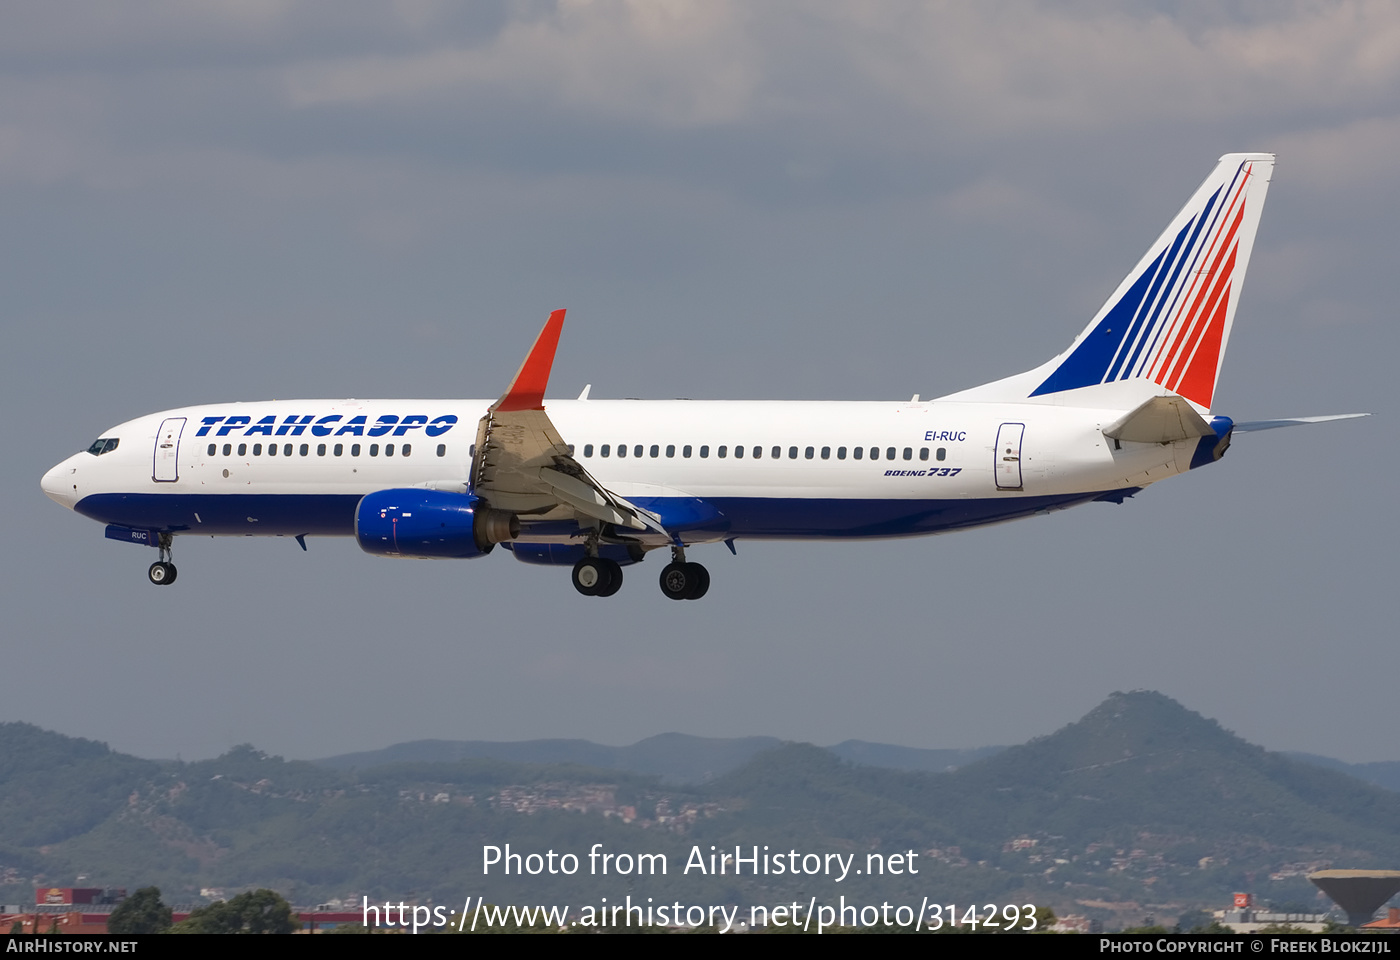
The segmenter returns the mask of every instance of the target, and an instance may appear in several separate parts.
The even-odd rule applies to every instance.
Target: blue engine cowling
[[[488,507],[477,496],[416,488],[380,490],[365,496],[357,507],[355,528],[357,542],[364,551],[381,556],[427,558],[475,558],[490,552],[498,542],[514,539],[519,533],[519,522],[514,514]]]

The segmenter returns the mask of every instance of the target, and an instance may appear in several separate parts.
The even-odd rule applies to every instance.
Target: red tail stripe
[[[1207,325],[1221,293],[1230,284],[1237,247],[1229,247],[1229,256],[1223,269],[1212,272],[1213,282],[1208,291],[1208,296],[1198,315],[1194,317],[1191,327],[1173,360],[1172,369],[1161,382],[1165,383],[1179,381]]]
[[[1174,388],[1179,394],[1207,408],[1211,405],[1220,355],[1231,285],[1227,284],[1201,339],[1194,356],[1186,370],[1179,388]]]
[[[1149,367],[1144,374],[1159,384],[1167,379],[1170,367],[1182,340],[1196,319],[1203,299],[1206,295],[1210,278],[1215,275],[1214,267],[1218,266],[1220,255],[1234,235],[1234,227],[1238,226],[1244,207],[1245,189],[1252,171],[1252,165],[1246,172],[1232,196],[1228,198],[1220,222],[1230,222],[1230,212],[1233,207],[1236,213],[1232,228],[1227,231],[1223,243],[1221,239],[1221,230],[1217,229],[1215,236],[1207,240],[1202,259],[1211,257],[1213,244],[1221,244],[1213,250],[1216,263],[1204,274],[1197,272],[1191,281],[1191,286],[1183,300],[1184,308],[1177,313],[1178,322],[1168,341],[1154,359],[1155,375]]]
[[[1233,269],[1238,246],[1231,249],[1229,258],[1211,290],[1210,296],[1201,313],[1201,319],[1183,346],[1175,364],[1171,379],[1178,382],[1185,376],[1185,372],[1191,365],[1193,355],[1198,349],[1202,338],[1216,314],[1216,305],[1220,301],[1222,293],[1228,289],[1233,278]]]
[[[1199,285],[1194,297],[1168,348],[1162,355],[1163,361],[1155,382],[1162,384],[1176,376],[1182,360],[1181,345],[1190,335],[1198,323],[1204,304],[1213,289],[1219,289],[1221,281],[1230,279],[1220,273],[1221,261],[1225,256],[1242,221],[1245,205],[1241,202],[1232,221],[1221,242],[1214,252],[1210,269],[1197,281]]]

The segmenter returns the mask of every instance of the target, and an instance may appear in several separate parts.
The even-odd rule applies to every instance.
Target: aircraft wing
[[[669,538],[656,516],[616,495],[599,484],[577,460],[548,417],[543,399],[566,311],[553,311],[509,387],[479,421],[470,481],[471,491],[499,509],[508,510],[527,519],[575,519],[605,522],[640,531],[653,531]]]

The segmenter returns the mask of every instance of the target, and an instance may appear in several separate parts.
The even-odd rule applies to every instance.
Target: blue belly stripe
[[[188,532],[209,535],[282,535],[353,536],[355,511],[362,497],[356,494],[278,495],[254,494],[99,494],[84,498],[74,506],[76,512],[105,523],[179,533]]]
[[[736,538],[796,539],[849,539],[917,536],[1011,520],[1099,499],[1112,490],[1058,495],[947,500],[823,499],[728,497],[708,500],[727,522],[726,536]],[[258,494],[99,494],[82,499],[75,507],[76,512],[103,523],[177,533],[253,536],[354,536],[354,513],[361,497],[355,494],[274,495]],[[695,500],[678,498],[674,507],[678,515],[694,510]],[[668,505],[659,497],[647,504],[664,516]],[[528,542],[528,529],[521,542]]]

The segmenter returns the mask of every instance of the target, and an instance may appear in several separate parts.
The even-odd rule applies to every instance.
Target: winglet
[[[505,393],[493,406],[494,411],[542,410],[544,394],[552,367],[566,311],[562,309],[552,312],[537,339]]]

